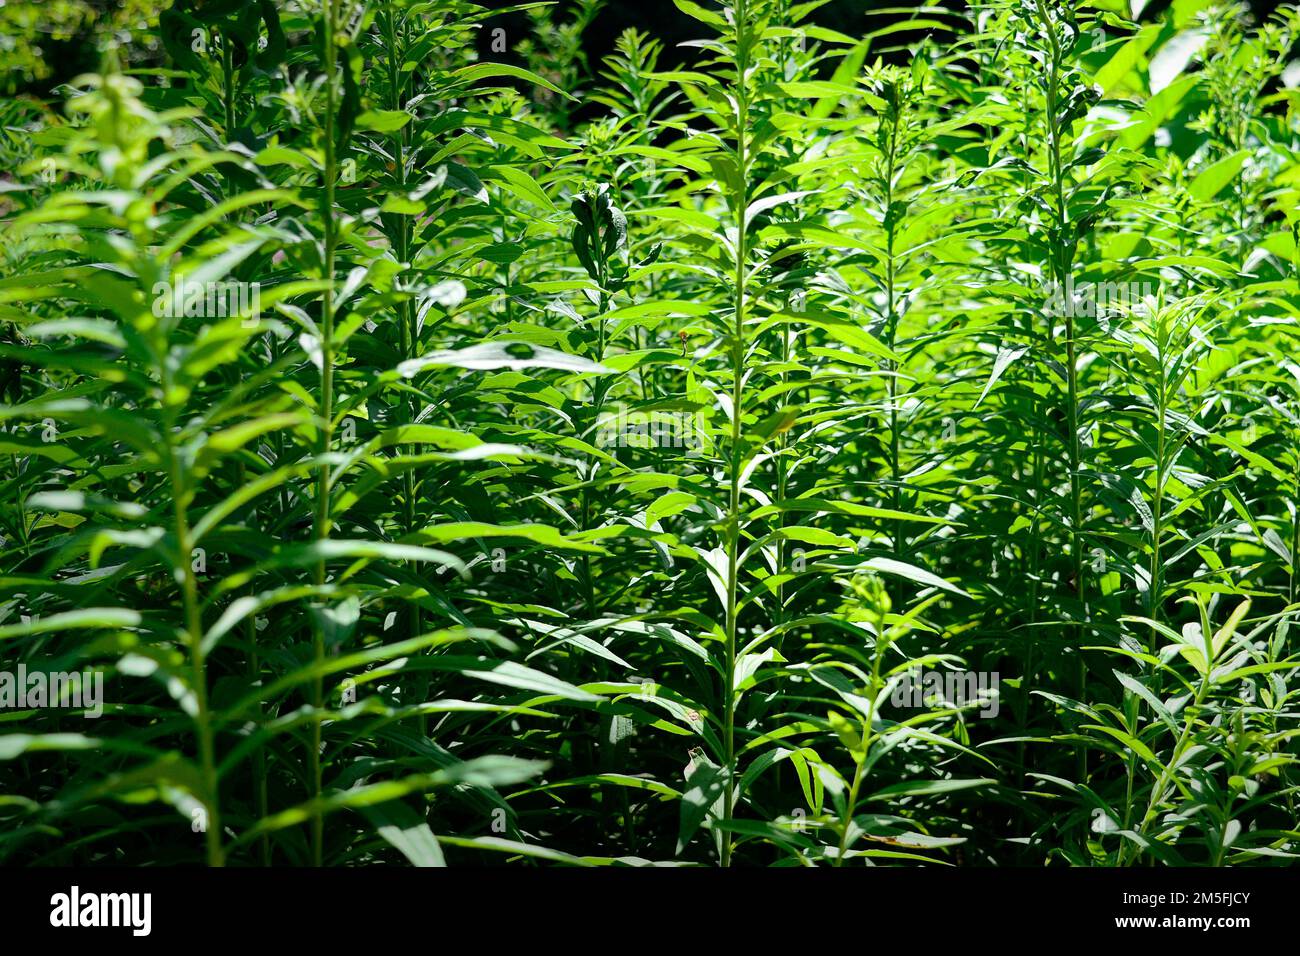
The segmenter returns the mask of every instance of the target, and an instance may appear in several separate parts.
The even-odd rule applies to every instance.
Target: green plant
[[[485,8],[469,1],[180,0],[118,46],[104,35],[103,68],[41,99],[3,101],[0,313],[0,861],[33,864],[437,865],[1287,865],[1297,854],[1295,629],[1300,561],[1300,370],[1292,360],[1300,311],[1294,9],[1255,23],[1244,10],[1197,0],[1134,14],[1128,4],[979,1],[962,12],[884,10],[776,0],[674,0],[677,23],[701,38],[682,48],[627,30],[602,58],[596,29],[616,4]],[[35,698],[15,686],[19,671],[63,676]],[[28,43],[18,67],[44,76]],[[103,682],[98,718],[83,694]],[[526,21],[527,39],[494,32]]]

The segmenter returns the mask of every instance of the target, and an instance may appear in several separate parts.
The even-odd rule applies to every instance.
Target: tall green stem
[[[191,680],[195,711],[194,715],[201,776],[203,782],[206,818],[204,824],[206,859],[209,866],[219,867],[224,865],[219,804],[219,782],[216,770],[214,737],[208,701],[206,663],[197,586],[192,561],[194,541],[187,514],[187,507],[192,497],[175,444],[173,416],[169,414],[165,423],[164,438],[170,484],[176,542],[176,570],[180,572],[186,641],[191,665]],[[170,374],[164,368],[163,375],[164,394],[171,394]]]
[[[326,108],[323,126],[325,155],[323,219],[324,241],[323,276],[327,283],[322,299],[321,324],[321,377],[319,453],[327,456],[332,446],[333,418],[333,370],[334,279],[337,236],[334,214],[335,192],[338,174],[335,141],[335,120],[337,109],[337,49],[336,44],[337,0],[322,0],[324,15],[324,41]],[[324,633],[320,623],[313,624],[313,655],[317,673],[311,682],[313,717],[309,759],[313,805],[311,817],[311,855],[313,865],[320,866],[323,861],[323,817],[318,804],[323,782],[321,754],[322,732],[321,715],[324,703],[323,678],[318,674],[325,657]],[[313,534],[314,541],[322,542],[330,535],[329,464],[322,461],[318,471]],[[315,565],[314,582],[320,588],[326,583],[326,568],[323,556]]]
[[[896,349],[898,324],[895,287],[896,275],[895,242],[897,223],[892,213],[897,165],[897,150],[903,106],[901,91],[892,105],[892,120],[889,130],[885,169],[886,274],[885,278],[887,343],[891,353]],[[891,359],[888,363],[888,383],[890,430],[890,478],[892,489],[891,507],[897,513],[903,512],[899,412],[900,389],[899,385],[900,363]],[[895,555],[901,558],[904,553],[904,522],[897,518],[894,522],[893,547]]]
[[[1300,427],[1294,427],[1293,432],[1293,446],[1292,453],[1293,459],[1297,464],[1292,492],[1292,505],[1293,509],[1290,571],[1288,587],[1288,604],[1294,604],[1300,596]]]
[[[1163,510],[1165,484],[1168,467],[1166,462],[1167,446],[1166,438],[1168,393],[1164,348],[1165,343],[1161,342],[1161,367],[1158,388],[1156,471],[1152,505],[1152,552],[1149,573],[1149,614],[1154,621],[1159,619],[1163,586],[1162,577],[1162,544],[1164,515]],[[1155,653],[1155,641],[1157,633],[1152,629],[1150,653]],[[1164,329],[1157,332],[1164,338]]]
[[[406,109],[406,76],[402,73],[395,12],[390,8],[384,13],[383,26],[388,72],[389,110],[398,112]],[[418,336],[412,300],[405,299],[397,306],[401,357],[405,361],[416,357],[418,349]],[[411,124],[409,122],[393,134],[394,168],[397,190],[406,193],[408,150]],[[414,533],[417,525],[417,484],[413,470],[405,469],[402,477],[403,529],[406,534]],[[407,263],[411,254],[412,232],[411,217],[399,214],[396,218],[396,232],[393,238],[395,255],[399,263]],[[411,636],[417,636],[422,630],[421,607],[413,601],[409,607],[408,629]],[[415,421],[416,398],[407,393],[402,404],[403,419],[408,423]],[[417,566],[413,561],[407,566],[415,570]],[[421,723],[423,727],[425,719],[422,714]]]
[[[873,650],[872,677],[864,726],[860,746],[860,755],[857,760],[840,828],[840,838],[834,867],[842,867],[848,847],[848,839],[867,765],[871,745],[874,737],[873,730],[876,700],[880,690],[880,671],[886,645],[887,613],[878,609],[875,640]]]
[[[1165,796],[1170,779],[1182,761],[1185,752],[1189,744],[1196,718],[1210,687],[1210,669],[1208,665],[1194,699],[1195,700],[1186,706],[1183,731],[1175,746],[1169,761],[1162,767],[1162,771],[1152,789],[1146,810],[1136,829],[1137,836],[1143,836],[1147,828],[1155,817]],[[1127,855],[1123,846],[1119,852],[1118,865],[1124,865]],[[1140,849],[1136,856],[1141,857]]]
[[[726,651],[724,701],[724,734],[725,778],[721,864],[729,868],[732,854],[731,835],[727,828],[733,818],[735,799],[735,672],[737,645],[738,567],[740,532],[740,479],[743,462],[742,434],[744,373],[746,356],[745,333],[747,262],[747,212],[749,201],[747,138],[749,127],[749,105],[747,85],[749,28],[746,0],[738,0],[736,7],[736,82],[735,97],[736,176],[731,205],[737,217],[737,231],[734,247],[734,323],[732,338],[731,440],[729,450],[729,493],[726,530],[727,586],[725,629]]]
[[[604,361],[607,345],[606,314],[609,310],[609,295],[607,291],[609,278],[608,261],[603,258],[598,261],[599,270],[598,315],[598,332],[594,358],[597,365]],[[594,581],[594,570],[590,554],[583,553],[582,560],[587,615],[594,620],[599,610]],[[588,471],[581,495],[580,531],[590,530],[591,514],[591,483],[594,479],[598,464],[596,459],[588,459]],[[592,426],[598,430],[608,387],[604,380],[598,379],[592,385]]]
[[[1083,619],[1075,628],[1076,638],[1080,637],[1088,619],[1087,596],[1083,572],[1082,547],[1082,496],[1080,467],[1078,358],[1073,303],[1069,301],[1068,284],[1073,268],[1073,244],[1066,239],[1070,223],[1065,194],[1065,176],[1061,155],[1062,130],[1059,115],[1059,92],[1063,55],[1060,38],[1048,12],[1045,0],[1036,0],[1040,17],[1050,44],[1049,73],[1046,89],[1046,118],[1048,127],[1050,171],[1055,198],[1056,240],[1053,244],[1051,262],[1057,287],[1066,298],[1065,319],[1065,366],[1067,375],[1066,436],[1067,465],[1069,472],[1069,494],[1070,548],[1075,592],[1082,609]],[[1079,651],[1076,691],[1081,695],[1084,683],[1085,667]],[[1080,747],[1081,772],[1087,751]]]

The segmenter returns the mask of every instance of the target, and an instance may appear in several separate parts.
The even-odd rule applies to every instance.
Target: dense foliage
[[[588,57],[582,39],[602,4],[523,4],[531,34],[508,37],[492,11],[463,0],[176,0],[147,35],[106,41],[103,70],[56,90],[55,102],[3,101],[0,276],[0,859],[10,863],[456,864],[1286,864],[1297,852],[1298,657],[1289,633],[1300,607],[1300,213],[1300,70],[1291,65],[1300,16],[1288,7],[1258,23],[1242,8],[1179,0],[1154,13],[1123,1],[1001,0],[863,16],[839,30],[812,22],[819,2],[675,0],[700,37],[668,59],[656,38],[629,30],[608,58]],[[45,700],[14,695],[19,672],[76,675]],[[101,715],[70,705],[102,680]]]

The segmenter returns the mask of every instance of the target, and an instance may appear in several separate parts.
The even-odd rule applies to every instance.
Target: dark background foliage
[[[43,96],[59,84],[97,68],[100,56],[95,38],[101,24],[124,20],[137,11],[154,23],[158,12],[171,5],[167,0],[12,0],[6,5],[10,19],[0,19],[0,31],[13,36],[28,19],[15,13],[23,8],[39,8],[32,38],[39,43],[50,74],[39,79],[23,78],[17,82],[17,91]],[[582,39],[589,63],[597,63],[612,51],[615,41],[624,30],[631,28],[652,34],[665,43],[664,65],[680,64],[684,52],[677,45],[698,35],[694,22],[667,0],[607,0]],[[851,34],[878,28],[900,17],[895,0],[831,0],[810,16],[810,21]],[[504,13],[493,25],[504,26],[511,48],[528,33],[528,16],[523,12]],[[1248,0],[1257,17],[1261,18],[1277,8],[1278,0]],[[1157,0],[1145,6],[1142,19],[1154,19],[1174,1]],[[917,41],[918,33],[901,33],[892,38],[891,47],[906,46]],[[555,8],[558,20],[572,14],[573,0],[559,0]],[[936,0],[931,5],[958,11],[965,9],[964,0]],[[512,0],[486,0],[482,5],[492,10],[518,6]],[[479,34],[480,54],[490,52],[490,33],[486,29]],[[52,31],[49,22],[73,25],[70,35]],[[161,58],[161,50],[145,47],[144,51]],[[17,68],[15,61],[4,64],[7,71]]]

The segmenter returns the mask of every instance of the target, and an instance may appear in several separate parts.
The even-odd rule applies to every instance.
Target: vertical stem
[[[233,52],[229,36],[223,33],[221,37],[221,50],[223,81],[223,106],[226,142],[231,142],[235,123]],[[254,803],[256,818],[262,821],[269,813],[269,799],[264,748],[258,747],[253,755]],[[249,646],[248,675],[252,684],[257,685],[260,680],[261,664],[255,620],[250,615],[244,623],[244,634]],[[271,850],[269,833],[262,833],[258,839],[259,860],[263,866],[271,866]],[[246,469],[242,460],[236,464],[236,483],[240,488],[246,483]],[[227,173],[225,177],[227,197],[234,194],[232,177]],[[262,704],[260,700],[257,705],[260,721]]]
[[[406,109],[405,80],[399,68],[399,54],[395,11],[390,7],[383,16],[388,73],[389,99],[388,108],[394,112]],[[418,350],[418,336],[412,302],[406,298],[397,306],[401,359],[408,360],[415,358]],[[416,502],[417,486],[414,471],[405,468],[402,478],[403,530],[408,535],[416,530],[417,516]],[[394,133],[394,171],[399,191],[405,194],[407,182],[407,152],[411,126],[409,122]],[[397,231],[394,241],[396,257],[399,263],[407,263],[411,253],[411,221],[409,216],[399,214],[396,218]],[[422,632],[422,615],[420,606],[412,601],[408,608],[408,628],[410,636],[416,636]],[[407,393],[402,404],[404,422],[411,423],[415,418],[415,397]],[[426,717],[421,714],[420,722],[423,733]],[[419,566],[411,561],[408,566],[413,569]]]
[[[1161,341],[1161,367],[1158,393],[1156,475],[1152,506],[1153,523],[1152,542],[1152,554],[1149,575],[1149,616],[1154,620],[1158,619],[1161,607],[1162,575],[1161,555],[1164,492],[1167,468],[1166,459],[1166,438],[1168,393],[1165,360],[1165,342]],[[1156,632],[1152,628],[1150,651],[1155,654]],[[1164,330],[1160,329],[1157,333],[1164,339]]]
[[[726,537],[727,567],[727,592],[725,630],[726,643],[724,737],[725,777],[721,866],[730,867],[733,841],[727,827],[734,814],[735,726],[735,700],[734,685],[737,643],[739,525],[744,369],[746,352],[744,339],[746,300],[748,178],[747,133],[749,128],[747,78],[748,67],[747,6],[745,0],[736,0],[737,80],[735,93],[736,179],[732,206],[737,215],[737,234],[735,242],[734,281],[735,308],[732,350],[732,425],[729,452],[729,497]]]
[[[873,737],[873,727],[875,712],[875,703],[879,692],[880,672],[886,638],[886,612],[880,609],[876,622],[876,637],[873,649],[872,678],[861,745],[861,759],[857,761],[846,804],[845,814],[841,822],[841,833],[834,867],[842,866],[848,846],[849,827],[852,823]]]
[[[1293,427],[1293,459],[1297,464],[1292,495],[1293,521],[1291,548],[1291,563],[1288,588],[1288,604],[1294,604],[1300,596],[1297,589],[1300,584],[1300,548],[1300,427]]]
[[[195,697],[195,719],[198,750],[207,816],[205,834],[206,858],[208,866],[219,867],[224,865],[224,854],[221,842],[221,828],[214,740],[207,694],[206,662],[202,642],[203,635],[196,583],[192,564],[193,540],[186,510],[191,497],[175,447],[172,422],[169,415],[164,429],[177,545],[177,569],[180,573],[186,637],[190,657],[192,690]],[[170,376],[164,368],[164,394],[170,393]]]
[[[787,432],[782,432],[777,436],[778,452],[776,461],[777,479],[776,501],[786,500],[789,480],[789,462],[785,453],[788,447]],[[788,380],[788,368],[791,358],[792,349],[790,328],[787,324],[781,328],[781,350],[782,362],[779,380],[782,387],[781,395],[788,394],[784,387]],[[783,576],[788,573],[786,542],[783,537],[777,541],[777,574]],[[786,618],[785,602],[786,598],[785,581],[781,580],[777,587],[777,621],[783,623]],[[783,511],[778,517],[779,527],[784,528],[788,518]],[[778,637],[776,646],[779,651],[782,639]]]
[[[1185,706],[1184,730],[1175,746],[1169,762],[1162,767],[1162,771],[1151,791],[1147,808],[1135,832],[1141,837],[1156,815],[1160,804],[1163,800],[1170,779],[1181,762],[1190,740],[1195,721],[1210,686],[1210,671],[1208,667],[1193,701]],[[1118,865],[1124,865],[1128,843],[1124,843],[1121,847],[1118,859]],[[1141,858],[1141,850],[1136,850],[1137,858]]]
[[[1288,586],[1288,604],[1294,604],[1300,596],[1300,401],[1294,407],[1297,413],[1292,426],[1292,452],[1295,477],[1292,496],[1292,505],[1293,511],[1290,571]],[[1293,226],[1292,231],[1293,243],[1296,249],[1292,264],[1293,276],[1300,277],[1300,228]]]
[[[336,0],[322,0],[324,14],[324,39],[326,107],[323,130],[325,159],[323,224],[324,230],[324,249],[323,276],[327,283],[322,299],[321,336],[322,371],[321,380],[319,450],[323,456],[332,448],[333,414],[333,361],[334,279],[337,236],[334,219],[335,190],[338,172],[335,142],[335,117],[337,109],[337,93]],[[323,680],[319,673],[313,678],[311,687],[313,714],[309,761],[313,802],[318,800],[322,791],[321,743],[322,739],[321,713],[324,701]],[[322,463],[318,472],[313,531],[313,539],[319,543],[328,537],[330,517],[329,486],[329,464]],[[311,857],[314,867],[323,863],[323,817],[317,804],[313,803],[311,819]],[[313,625],[313,656],[315,665],[318,669],[325,659],[323,628],[318,623]],[[325,561],[322,557],[315,566],[314,583],[319,587],[324,585],[326,577]]]
[[[253,755],[254,805],[256,817],[259,821],[267,817],[269,810],[269,799],[264,748],[258,746]],[[261,665],[255,617],[250,615],[245,618],[244,635],[249,647],[247,671],[251,686],[259,686],[261,678]],[[267,867],[271,866],[271,850],[269,833],[263,833],[258,837],[259,858],[262,866]],[[246,482],[246,469],[242,460],[237,463],[237,487],[243,487]],[[263,703],[259,700],[256,705],[259,724],[262,716]],[[249,587],[250,594],[255,593],[255,588]]]
[[[223,99],[225,123],[225,133],[227,144],[231,139],[235,122],[234,114],[233,53],[229,36],[223,32],[221,36],[223,83]]]
[[[605,315],[609,309],[608,280],[608,262],[602,257],[598,262],[599,268],[598,336],[594,359],[598,365],[604,360],[606,348],[606,322]],[[586,608],[589,618],[595,619],[599,609],[594,584],[594,572],[590,554],[583,552],[582,561]],[[591,518],[591,482],[594,478],[598,465],[596,459],[588,458],[588,471],[581,496],[580,530],[589,530]],[[592,426],[598,429],[608,386],[598,378],[592,385]]]
[[[903,95],[900,89],[892,106],[892,122],[889,134],[885,168],[886,276],[886,327],[889,350],[894,351],[897,340],[898,322],[895,293],[896,264],[894,255],[896,223],[892,214],[897,157],[897,147],[903,104]],[[899,418],[898,410],[899,392],[899,364],[892,359],[888,360],[888,385],[890,428],[890,475],[892,490],[892,509],[900,513],[903,509],[901,478]],[[896,557],[903,557],[904,522],[897,518],[894,522],[893,549]]]
[[[1042,425],[1036,422],[1027,432],[1032,446],[1031,506],[1029,510],[1029,547],[1026,560],[1029,589],[1026,661],[1017,702],[1018,722],[1022,736],[1028,736],[1029,705],[1036,679],[1035,663],[1036,639],[1042,575],[1042,514],[1047,488],[1045,449],[1050,436]],[[1023,118],[1019,138],[1021,158],[1031,164],[1033,147],[1038,138],[1033,119],[1034,112],[1029,80],[1021,74],[1018,85],[1024,92],[1021,108]],[[1026,336],[1035,347],[1049,348],[1054,333],[1050,322],[1039,343],[1040,331],[1032,319],[1027,323]],[[1041,365],[1032,363],[1028,372],[1031,411],[1037,395],[1037,385],[1040,379]],[[1018,764],[1023,775],[1026,768],[1026,743],[1022,740],[1017,744]],[[987,82],[996,82],[994,75],[985,77]]]
[[[1067,375],[1066,440],[1070,489],[1069,508],[1072,569],[1076,594],[1081,605],[1084,620],[1075,627],[1076,638],[1081,637],[1088,615],[1081,548],[1082,500],[1080,466],[1079,417],[1078,413],[1079,397],[1076,333],[1072,304],[1067,301],[1065,312],[1066,357],[1065,362]],[[1050,43],[1050,61],[1046,97],[1050,168],[1055,195],[1057,240],[1054,244],[1052,263],[1058,288],[1067,291],[1067,280],[1072,273],[1072,245],[1065,240],[1069,223],[1061,155],[1062,132],[1058,119],[1058,95],[1063,53],[1055,27],[1050,18],[1044,0],[1036,0],[1040,16]],[[1077,695],[1082,697],[1085,669],[1080,651],[1077,678]],[[1086,769],[1086,750],[1079,748],[1081,780]]]

